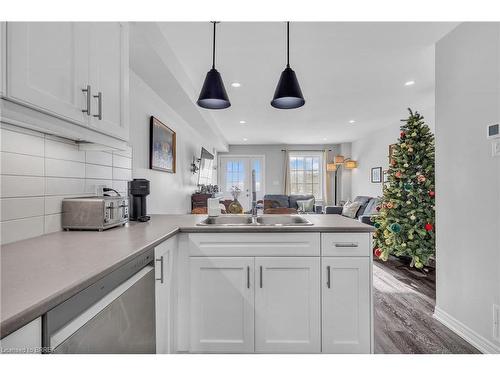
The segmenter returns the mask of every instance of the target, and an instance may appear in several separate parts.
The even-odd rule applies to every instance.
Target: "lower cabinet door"
[[[191,279],[190,352],[247,353],[254,351],[254,278],[253,274],[254,266],[254,258],[248,257],[190,257],[190,263]]]
[[[319,353],[321,340],[320,313],[320,257],[263,257],[255,259],[255,346],[256,352],[265,353]]]
[[[323,274],[322,281],[322,349],[323,353],[370,353],[371,349],[370,298],[370,284],[369,273],[370,257],[322,257],[322,270]]]
[[[172,274],[172,256],[174,251],[177,247],[177,237],[174,236],[155,247],[155,320],[156,342],[156,353],[161,354],[172,353],[172,340],[173,335],[172,322],[172,292],[173,294],[172,285],[173,281]]]

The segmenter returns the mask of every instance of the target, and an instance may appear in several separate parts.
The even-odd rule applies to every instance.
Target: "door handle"
[[[335,243],[335,247],[343,248],[350,247],[358,247],[358,243]]]
[[[82,92],[86,94],[86,108],[81,110],[83,111],[82,112],[87,114],[89,117],[91,114],[91,86],[87,84],[86,88],[82,89]]]
[[[263,288],[263,269],[261,265],[260,268],[260,288]]]
[[[330,266],[327,266],[327,287],[330,288],[331,288],[331,281],[330,270]]]
[[[250,268],[251,267],[247,266],[247,287],[249,290],[250,286]]]
[[[164,282],[164,258],[162,255],[160,258],[154,259],[158,262],[160,262],[160,278],[156,278],[157,281],[161,281],[160,282],[162,285]]]
[[[98,93],[99,94],[92,96],[98,100],[98,114],[92,116],[97,118],[102,121],[102,92],[98,92]]]

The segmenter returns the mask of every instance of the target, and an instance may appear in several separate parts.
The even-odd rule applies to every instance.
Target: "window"
[[[322,168],[323,157],[323,153],[291,153],[289,157],[290,192],[292,194],[313,194],[317,200],[322,200],[323,184],[323,166]]]
[[[231,160],[227,162],[225,184],[225,191],[230,192],[233,186],[237,187],[241,190],[245,189],[244,188],[244,183],[245,175],[244,160]]]

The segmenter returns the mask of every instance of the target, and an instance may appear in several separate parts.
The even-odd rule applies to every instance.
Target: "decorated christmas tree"
[[[421,269],[428,261],[429,257],[435,254],[435,193],[434,186],[435,165],[434,136],[420,114],[409,109],[409,116],[401,127],[400,137],[390,157],[390,164],[388,172],[388,183],[384,184],[382,200],[378,209],[380,214],[375,216],[374,255],[383,260],[387,260],[389,255],[412,257],[410,265]]]

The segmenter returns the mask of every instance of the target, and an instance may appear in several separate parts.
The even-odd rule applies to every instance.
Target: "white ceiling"
[[[222,75],[232,106],[224,110],[212,110],[209,114],[229,144],[316,144],[348,142],[395,122],[404,117],[408,106],[424,114],[433,113],[434,99],[434,43],[455,27],[457,23],[364,23],[312,22],[290,23],[290,62],[298,77],[306,102],[302,108],[291,110],[281,110],[271,107],[270,103],[281,72],[285,66],[285,24],[281,22],[264,23],[244,22],[225,22],[217,26],[217,56],[216,67]],[[212,25],[208,23],[170,23],[159,23],[160,29],[192,85],[198,93],[211,64]],[[411,80],[417,82],[412,86],[405,86],[404,83]],[[242,83],[240,88],[231,87],[232,82]],[[240,120],[246,121],[245,125],[240,124]],[[194,104],[198,97],[192,97]],[[348,120],[356,120],[353,125]]]

